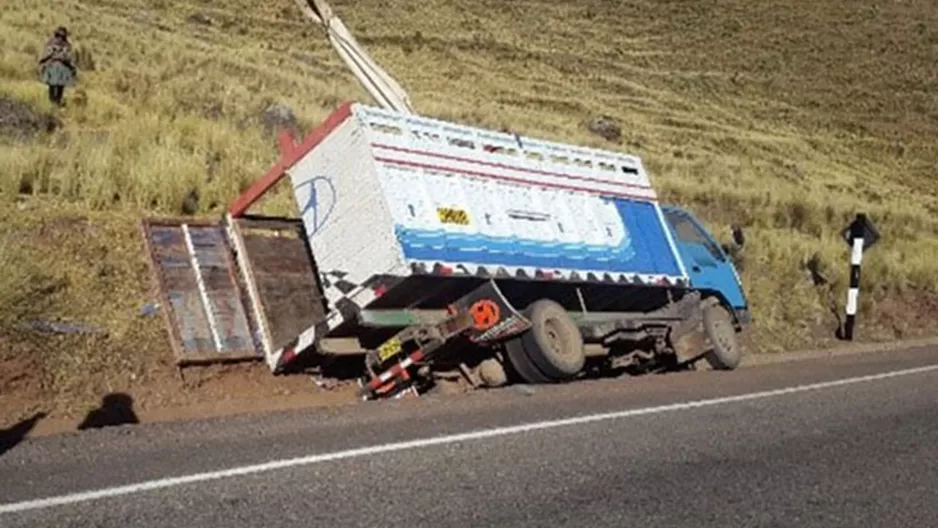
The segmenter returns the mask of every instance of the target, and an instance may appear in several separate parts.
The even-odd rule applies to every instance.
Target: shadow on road
[[[101,405],[98,409],[90,411],[83,421],[78,425],[78,429],[82,430],[127,424],[135,424],[139,423],[138,418],[133,410],[133,400],[129,395],[122,393],[112,393],[103,397]]]
[[[42,418],[47,414],[43,412],[39,412],[29,418],[25,419],[6,429],[0,429],[0,456],[20,443]]]

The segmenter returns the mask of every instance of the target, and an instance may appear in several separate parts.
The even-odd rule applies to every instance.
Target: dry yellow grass
[[[817,343],[817,327],[833,330],[832,302],[842,311],[847,269],[847,248],[836,234],[857,211],[870,214],[885,236],[865,262],[862,310],[869,322],[897,293],[938,291],[938,186],[935,182],[938,145],[938,10],[930,0],[896,2],[791,0],[756,5],[746,0],[689,2],[517,1],[392,0],[364,2],[334,1],[334,7],[361,42],[410,92],[420,113],[565,141],[630,151],[644,157],[665,200],[689,206],[725,241],[731,221],[746,226],[748,241],[742,275],[755,312],[757,344],[767,351]],[[345,98],[370,102],[317,29],[303,21],[292,0],[268,3],[165,0],[70,0],[54,6],[35,0],[13,0],[0,7],[0,96],[27,102],[40,112],[57,113],[66,125],[56,134],[27,143],[0,142],[0,195],[4,216],[0,259],[16,271],[0,280],[0,323],[38,312],[94,320],[113,329],[107,350],[129,349],[141,335],[158,336],[160,327],[134,318],[150,287],[132,222],[147,212],[179,214],[189,193],[197,193],[199,213],[216,214],[276,158],[275,143],[256,122],[263,107],[274,101],[289,105],[307,130]],[[111,232],[123,249],[92,259],[96,265],[132,266],[116,276],[88,275],[92,261],[67,261],[50,246],[28,241],[40,223],[63,215],[59,207],[128,227]],[[34,59],[48,35],[57,24],[67,24],[85,58],[78,86],[66,92],[67,108],[51,109],[34,74]],[[623,144],[610,145],[586,131],[583,120],[601,113],[623,124]],[[815,255],[831,283],[819,289],[808,282],[801,264]],[[86,343],[88,364],[118,376],[118,370]],[[41,285],[58,277],[67,283],[40,306]],[[292,205],[283,193],[265,205],[270,212],[287,212]],[[13,206],[22,191],[35,195],[25,212]]]

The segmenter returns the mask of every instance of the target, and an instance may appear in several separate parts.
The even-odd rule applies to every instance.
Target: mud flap
[[[457,310],[466,311],[472,316],[473,325],[467,333],[469,339],[473,342],[479,344],[486,344],[500,341],[527,331],[531,326],[530,321],[513,307],[506,299],[494,281],[490,280],[457,301],[454,305]]]

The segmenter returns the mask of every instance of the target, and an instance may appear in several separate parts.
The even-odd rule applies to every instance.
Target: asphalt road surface
[[[509,388],[460,396],[355,405],[346,409],[303,411],[182,423],[111,428],[26,441],[0,456],[0,527],[183,527],[495,526],[674,527],[935,527],[938,517],[938,349],[921,349],[745,368],[730,373],[698,372],[522,389]]]

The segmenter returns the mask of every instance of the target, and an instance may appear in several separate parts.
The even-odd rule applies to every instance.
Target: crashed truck
[[[711,234],[685,209],[660,204],[640,157],[471,127],[355,103],[345,103],[302,140],[281,133],[281,160],[231,205],[223,221],[148,220],[143,224],[179,364],[245,357],[263,358],[274,374],[342,358],[360,366],[360,396],[365,399],[420,393],[437,381],[457,377],[475,387],[564,382],[594,373],[645,365],[670,366],[693,364],[702,359],[715,369],[733,369],[741,362],[738,335],[750,321],[746,298],[733,263]],[[300,219],[255,215],[248,211],[281,181],[289,181]]]

